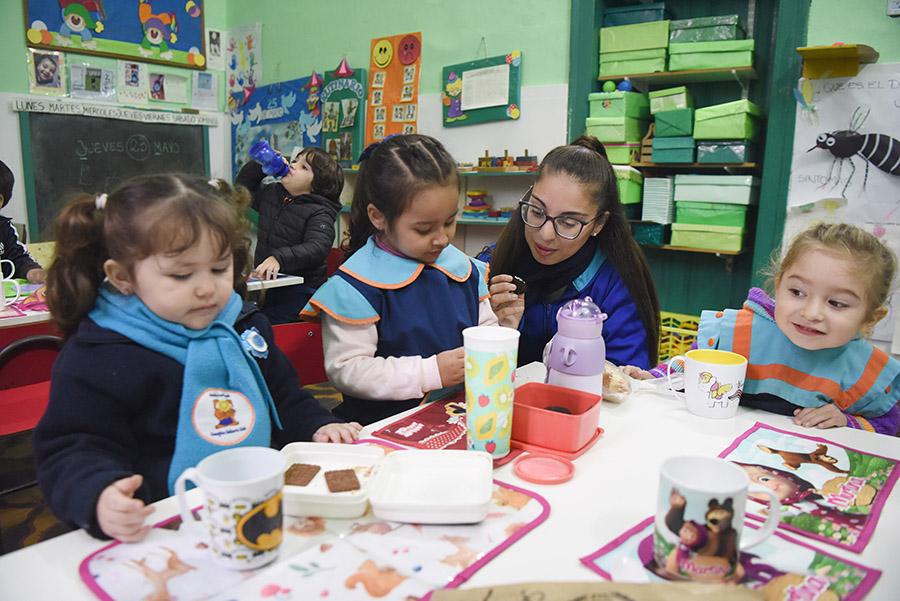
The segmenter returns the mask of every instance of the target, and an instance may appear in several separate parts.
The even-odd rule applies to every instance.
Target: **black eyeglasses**
[[[584,227],[596,220],[597,216],[585,222],[570,216],[562,215],[553,217],[549,216],[543,207],[529,202],[533,188],[529,188],[519,202],[522,221],[528,226],[537,229],[541,228],[548,220],[552,222],[554,230],[559,237],[570,240],[578,238]]]

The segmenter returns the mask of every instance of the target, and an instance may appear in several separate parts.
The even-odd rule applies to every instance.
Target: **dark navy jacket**
[[[19,278],[25,278],[27,273],[32,269],[41,267],[31,256],[24,245],[20,242],[16,231],[11,221],[11,218],[5,217],[0,217],[0,258],[11,260],[15,266],[15,272],[14,277]],[[4,271],[4,276],[9,276],[8,272]]]
[[[168,496],[167,477],[174,449],[184,369],[181,363],[144,347],[85,318],[74,335],[69,338],[54,364],[49,405],[35,432],[34,442],[39,484],[54,513],[66,522],[85,529],[96,537],[104,537],[97,523],[95,510],[99,495],[111,482],[136,473],[143,475],[144,481],[136,496],[149,503]],[[274,343],[270,323],[252,305],[247,302],[235,325],[238,333],[255,326],[269,344],[268,357],[257,360],[277,407],[284,430],[273,429],[271,446],[277,449],[292,441],[310,441],[317,428],[338,421],[300,386],[294,368]]]
[[[567,301],[588,296],[609,316],[603,325],[603,337],[606,347],[606,359],[617,365],[634,365],[649,370],[649,356],[647,350],[647,336],[637,308],[625,284],[611,263],[607,262],[599,248],[585,271],[569,284],[559,299],[551,303],[531,303],[527,294],[525,312],[519,325],[520,337],[517,363],[521,366],[536,361],[541,362],[543,358],[543,349],[557,331],[556,313]],[[489,262],[495,247],[491,246],[483,251],[477,258]]]

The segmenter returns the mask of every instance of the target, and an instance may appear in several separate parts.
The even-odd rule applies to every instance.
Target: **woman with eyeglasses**
[[[556,312],[569,300],[589,296],[608,316],[603,328],[607,359],[617,365],[656,365],[659,334],[659,306],[654,284],[643,254],[633,238],[619,198],[614,171],[607,159],[603,145],[595,137],[583,136],[568,145],[558,147],[549,152],[539,166],[536,181],[519,202],[519,208],[503,231],[495,248],[487,248],[477,257],[491,263],[490,303],[502,325],[518,328],[521,332],[518,359],[520,365],[542,360],[543,348],[557,331]],[[527,293],[518,293],[513,275],[525,281]]]

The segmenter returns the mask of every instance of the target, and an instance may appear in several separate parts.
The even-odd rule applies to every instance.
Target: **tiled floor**
[[[9,490],[14,491],[0,495],[0,555],[60,535],[72,529],[58,521],[46,505],[44,498],[37,486],[33,484],[17,490],[19,486],[34,482],[34,466],[30,431],[7,436],[0,437],[0,493]],[[330,410],[341,402],[341,395],[328,382],[306,387],[317,399],[324,408]]]

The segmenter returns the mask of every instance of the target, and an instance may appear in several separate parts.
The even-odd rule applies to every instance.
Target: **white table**
[[[495,471],[495,478],[538,492],[550,502],[550,518],[485,566],[462,586],[471,587],[527,581],[565,581],[594,580],[600,578],[577,560],[594,551],[654,512],[659,466],[665,458],[677,454],[716,455],[758,420],[783,429],[826,437],[839,443],[889,457],[900,457],[900,439],[843,428],[814,432],[794,426],[787,417],[742,408],[732,420],[709,420],[689,414],[681,403],[666,395],[643,390],[621,405],[603,403],[599,423],[606,431],[592,449],[575,461],[577,473],[569,483],[555,486],[541,486],[522,481],[514,474],[510,463]],[[0,599],[93,599],[76,572],[83,557],[105,545],[79,530],[0,558]],[[867,599],[895,601],[900,590],[900,572],[897,568],[900,551],[900,492],[896,488],[886,504],[879,526],[864,553],[856,554],[816,542],[812,543],[835,554],[882,570],[882,575]],[[534,363],[517,371],[517,384],[543,379],[543,366]],[[173,498],[157,502],[154,522],[177,512]],[[362,434],[366,435],[397,417],[368,426]],[[199,492],[194,489],[192,501],[199,504]]]
[[[268,280],[252,280],[247,282],[247,290],[251,292],[301,284],[305,281],[302,276],[297,276],[280,274],[276,279]],[[15,317],[0,318],[0,329],[37,323],[49,322],[51,318],[51,313],[44,311],[40,311],[21,316]]]

